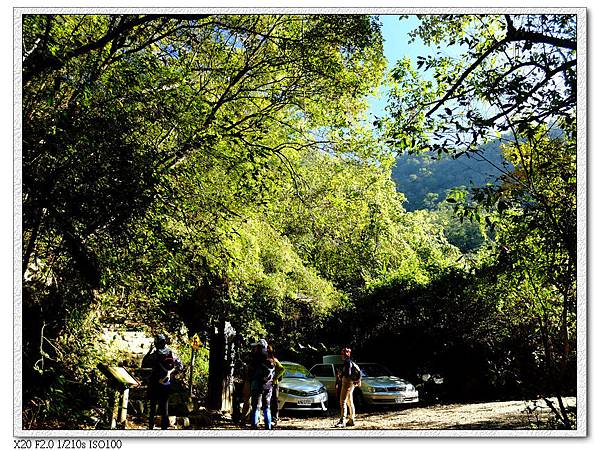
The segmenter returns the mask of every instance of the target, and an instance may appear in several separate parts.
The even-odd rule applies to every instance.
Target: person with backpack
[[[243,378],[242,397],[243,405],[240,414],[240,425],[244,425],[249,422],[251,409],[251,389],[250,389],[252,377],[252,364],[256,353],[262,352],[262,346],[258,344],[254,344],[249,355],[245,360],[242,371]]]
[[[278,420],[279,404],[278,406],[279,384],[283,376],[285,369],[278,359],[274,356],[274,350],[272,346],[268,345],[267,351],[269,356],[273,361],[275,369],[274,373],[272,393],[270,405],[271,413],[271,419],[272,427],[276,427]]]
[[[360,386],[362,373],[359,367],[351,358],[351,348],[346,346],[341,349],[341,355],[344,362],[341,372],[341,386],[339,398],[340,402],[341,416],[340,421],[334,426],[338,427],[355,426],[355,410],[353,400],[353,391],[356,386]]]
[[[266,340],[262,339],[254,344],[256,351],[253,355],[249,370],[250,377],[251,405],[251,428],[257,430],[261,406],[263,413],[265,428],[268,430],[272,429],[270,406],[275,368],[273,360],[268,354]]]
[[[169,397],[171,393],[173,373],[183,370],[183,365],[181,361],[167,345],[165,335],[159,333],[154,340],[154,344],[144,358],[142,362],[142,367],[152,369],[148,383],[148,396],[150,404],[149,415],[149,429],[153,429],[157,406],[159,411],[162,415],[161,422],[161,429],[168,429],[169,423]]]

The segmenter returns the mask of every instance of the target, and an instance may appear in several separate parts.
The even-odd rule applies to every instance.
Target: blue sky
[[[414,61],[418,55],[430,52],[429,48],[423,45],[422,41],[418,40],[412,43],[408,43],[409,38],[408,33],[417,27],[421,23],[414,14],[400,21],[398,15],[380,15],[380,20],[382,24],[382,30],[384,41],[384,53],[390,65],[392,65],[399,59],[405,56],[409,56]]]
[[[388,69],[391,69],[399,59],[408,56],[414,62],[417,56],[431,53],[431,51],[419,40],[409,44],[409,40],[408,33],[419,25],[420,21],[414,15],[400,21],[398,15],[380,15],[380,19],[382,26],[382,32],[384,40],[384,53],[388,63]],[[370,115],[383,116],[386,100],[386,94],[382,90],[378,98],[374,98],[370,100]]]
[[[399,20],[399,15],[379,15],[382,26],[382,33],[384,41],[384,53],[388,63],[388,70],[392,68],[398,60],[408,56],[415,65],[417,56],[426,56],[434,54],[437,50],[435,47],[429,47],[424,45],[422,41],[418,38],[413,42],[409,43],[409,32],[419,26],[420,22],[416,15],[410,15],[407,19]],[[386,93],[381,88],[379,98],[371,98],[370,103],[369,119],[371,120],[373,115],[379,116],[383,115],[386,102]],[[457,54],[448,47],[443,49],[444,53]]]

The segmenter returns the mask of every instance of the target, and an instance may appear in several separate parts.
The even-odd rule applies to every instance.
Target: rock
[[[189,417],[178,417],[177,422],[177,424],[181,426],[186,428],[190,426],[190,421]]]

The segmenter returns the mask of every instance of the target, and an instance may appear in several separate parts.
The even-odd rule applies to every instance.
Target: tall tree
[[[560,397],[575,385],[575,342],[577,300],[576,285],[576,271],[577,259],[576,144],[574,140],[561,137],[551,138],[542,132],[526,141],[507,147],[506,156],[515,165],[515,169],[494,196],[501,211],[497,223],[497,242],[500,247],[500,266],[506,268],[507,286],[513,287],[512,293],[507,293],[507,307],[514,314],[520,310],[519,305],[527,308],[529,314],[535,321],[535,329],[539,336],[539,349],[543,350],[543,369],[540,373],[548,391],[558,397],[558,405],[549,404],[566,427],[572,427],[571,417]]]
[[[254,15],[190,16],[122,15],[28,15],[23,18],[23,227],[24,316],[29,322],[24,338],[25,368],[34,366],[49,348],[48,341],[59,348],[58,337],[65,337],[63,351],[74,344],[72,320],[112,300],[115,289],[145,289],[121,298],[145,301],[172,299],[205,276],[217,283],[226,276],[245,284],[249,279],[238,276],[232,265],[259,267],[235,254],[236,235],[256,236],[265,241],[269,228],[260,234],[239,219],[242,215],[270,200],[282,174],[293,177],[292,154],[309,148],[319,152],[332,137],[331,128],[347,126],[365,104],[364,98],[384,70],[378,22],[367,16]],[[296,290],[310,292],[311,280],[330,301],[338,294],[296,257],[284,240],[272,237],[283,254],[293,255],[283,268],[297,274]],[[294,288],[266,292],[283,300]],[[209,245],[209,252],[195,254],[194,239],[198,245]],[[27,381],[27,390],[48,386]],[[263,275],[262,283],[276,276]]]
[[[67,246],[92,285],[98,285],[98,270],[87,244],[98,234],[117,230],[131,217],[143,212],[153,198],[158,180],[195,151],[220,159],[260,166],[260,158],[266,154],[278,154],[285,141],[272,146],[263,142],[274,126],[281,127],[280,137],[298,132],[282,113],[303,115],[307,122],[304,133],[310,133],[312,119],[321,125],[345,125],[347,112],[357,108],[381,68],[381,43],[377,39],[377,25],[363,16],[229,16],[202,18],[103,16],[26,16],[24,22],[24,46],[27,50],[25,62],[23,153],[24,193],[24,271],[44,227],[56,228]],[[37,58],[59,59],[61,64],[36,64]],[[322,104],[346,106],[324,112]]]
[[[391,95],[388,143],[410,152],[425,150],[486,160],[481,144],[500,138],[505,144],[506,165],[495,165],[500,174],[496,182],[472,191],[469,196],[456,190],[447,201],[456,204],[456,212],[496,229],[496,264],[505,270],[507,291],[502,287],[503,299],[498,299],[499,305],[508,302],[513,308],[511,315],[529,317],[532,310],[539,326],[536,330],[539,347],[544,350],[548,390],[559,397],[559,408],[552,406],[565,427],[573,426],[560,397],[573,382],[574,330],[576,262],[576,199],[575,195],[577,50],[577,16],[565,14],[535,15],[456,15],[422,16],[422,24],[411,35],[444,50],[436,55],[418,58],[416,68],[407,59],[398,63],[393,74],[397,84]],[[430,78],[420,77],[420,68],[431,74]]]
[[[413,39],[420,38],[427,46],[436,46],[440,51],[435,55],[417,57],[416,69],[409,60],[400,61],[391,73],[398,84],[392,92],[390,107],[392,118],[390,143],[412,151],[428,149],[441,153],[448,152],[458,155],[468,152],[477,152],[481,144],[515,128],[520,130],[550,123],[560,118],[572,123],[576,105],[577,25],[576,16],[565,14],[533,15],[449,15],[421,16],[422,24],[410,34]],[[425,79],[419,76],[420,68],[431,73],[431,78]]]

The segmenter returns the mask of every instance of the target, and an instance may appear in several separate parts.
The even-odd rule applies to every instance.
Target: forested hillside
[[[444,201],[450,190],[461,187],[470,188],[480,188],[489,183],[495,184],[502,172],[504,160],[500,148],[501,140],[496,140],[484,145],[477,154],[454,159],[447,155],[438,156],[432,153],[425,153],[412,155],[404,154],[398,157],[392,171],[392,176],[398,190],[406,196],[405,208],[409,211],[421,209],[434,209],[438,203]]]
[[[99,418],[110,394],[98,365],[140,366],[99,339],[113,331],[164,334],[195,377],[182,376],[183,391],[200,404],[217,410],[245,350],[261,337],[273,344],[279,356],[309,366],[349,344],[358,357],[382,363],[398,375],[418,380],[425,374],[441,374],[446,380],[447,400],[555,397],[553,427],[576,428],[576,416],[560,400],[575,393],[577,372],[576,71],[576,15],[420,15],[421,25],[413,31],[432,51],[417,61],[404,59],[386,66],[379,18],[367,15],[53,14],[22,14],[22,241],[21,320],[22,428],[107,428]],[[391,84],[387,116],[371,125],[365,122],[369,96],[385,81]],[[464,50],[456,59],[435,51],[459,42]],[[189,340],[197,333],[203,346],[193,360]],[[548,132],[556,127],[563,131],[559,137]],[[446,189],[466,185],[447,196]]]

